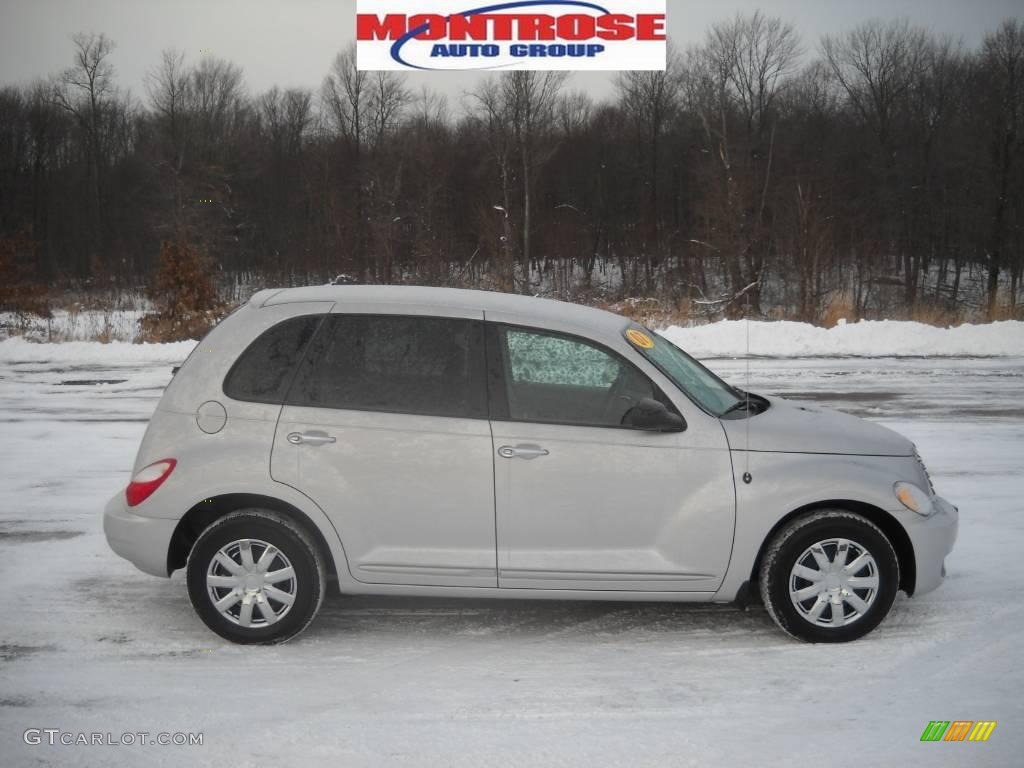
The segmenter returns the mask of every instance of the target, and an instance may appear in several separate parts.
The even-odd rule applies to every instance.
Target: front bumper
[[[945,575],[945,559],[952,550],[958,534],[959,513],[957,507],[941,497],[934,497],[933,502],[935,510],[929,517],[922,517],[914,513],[903,516],[903,523],[913,546],[916,568],[916,578],[913,595],[918,596],[933,590],[940,585]]]
[[[167,558],[171,539],[178,521],[166,519],[143,517],[128,510],[123,490],[113,497],[107,504],[104,511],[104,531],[109,546],[118,555],[128,560],[144,573],[164,577],[168,576]]]

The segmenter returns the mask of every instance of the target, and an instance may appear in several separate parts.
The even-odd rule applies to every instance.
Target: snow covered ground
[[[133,341],[139,337],[139,321],[147,312],[143,309],[115,309],[101,310],[79,309],[71,311],[56,308],[49,319],[32,316],[21,316],[8,312],[0,312],[0,334],[13,330],[34,340],[48,342],[83,341],[95,339],[125,341]],[[131,305],[149,304],[140,297],[133,297]]]
[[[1024,356],[987,358],[763,359],[751,363],[751,390],[816,400],[887,424],[915,439],[940,492],[962,508],[961,538],[948,562],[949,578],[938,591],[913,600],[900,596],[889,620],[863,641],[838,647],[797,644],[779,632],[761,610],[663,604],[504,602],[328,597],[318,621],[296,641],[276,648],[239,648],[218,639],[192,614],[181,573],[167,581],[144,575],[106,549],[99,512],[107,498],[125,484],[135,450],[160,391],[191,346],[31,345],[13,339],[0,347],[0,765],[148,765],[515,766],[980,765],[1019,765],[1024,743],[1021,649],[1024,644],[1024,507]],[[58,728],[65,732],[204,732],[203,746],[32,746],[21,739],[26,728]],[[926,724],[935,719],[998,720],[988,743],[920,743]],[[745,378],[743,361],[713,358],[709,365],[742,386]],[[1021,328],[1003,328],[1003,344],[1012,345]]]

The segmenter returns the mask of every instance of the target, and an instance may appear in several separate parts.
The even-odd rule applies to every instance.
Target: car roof
[[[569,325],[601,332],[619,333],[628,321],[620,315],[590,307],[561,301],[507,293],[478,290],[415,286],[369,285],[326,285],[318,286],[262,290],[249,300],[258,307],[288,303],[313,302],[326,302],[387,305],[404,304],[429,307],[433,306],[516,315],[542,324]]]

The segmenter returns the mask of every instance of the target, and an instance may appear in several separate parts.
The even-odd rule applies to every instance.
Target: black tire
[[[861,515],[841,510],[820,510],[798,518],[788,524],[772,539],[762,560],[759,576],[760,593],[767,611],[778,626],[794,638],[809,642],[849,642],[863,637],[879,625],[889,612],[899,587],[900,576],[898,560],[890,541],[878,527]],[[833,626],[822,626],[809,616],[819,598],[809,597],[801,605],[808,615],[802,613],[790,598],[790,578],[798,561],[812,545],[832,539],[845,539],[867,551],[874,560],[874,569],[878,584],[876,590],[858,589],[853,596],[871,599],[865,612],[841,601],[838,610],[853,617],[848,623],[844,614],[837,618],[844,623]],[[810,587],[814,582],[796,575],[795,588]],[[827,560],[836,555],[838,544],[831,549],[824,548]],[[832,606],[826,603],[819,621],[825,621],[824,612],[831,614]],[[858,570],[857,575],[870,572]]]
[[[285,642],[302,632],[316,616],[325,593],[325,567],[320,553],[307,532],[297,524],[281,515],[269,510],[247,509],[231,513],[217,520],[202,532],[189,554],[187,565],[187,581],[190,600],[197,614],[210,629],[225,639],[242,644],[272,644]],[[295,579],[280,583],[294,601],[286,608],[286,603],[276,601],[265,603],[273,612],[280,612],[282,617],[268,624],[257,604],[252,610],[253,626],[244,626],[229,618],[215,607],[207,581],[208,570],[217,552],[235,542],[248,539],[265,542],[278,550],[292,567]],[[214,593],[225,597],[231,590],[223,587]],[[272,561],[279,565],[285,564],[282,559]]]

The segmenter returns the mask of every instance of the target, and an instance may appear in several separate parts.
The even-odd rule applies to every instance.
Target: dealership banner
[[[468,0],[357,0],[357,65],[360,70],[664,70],[666,65],[666,0],[550,0],[511,0],[507,2]]]

